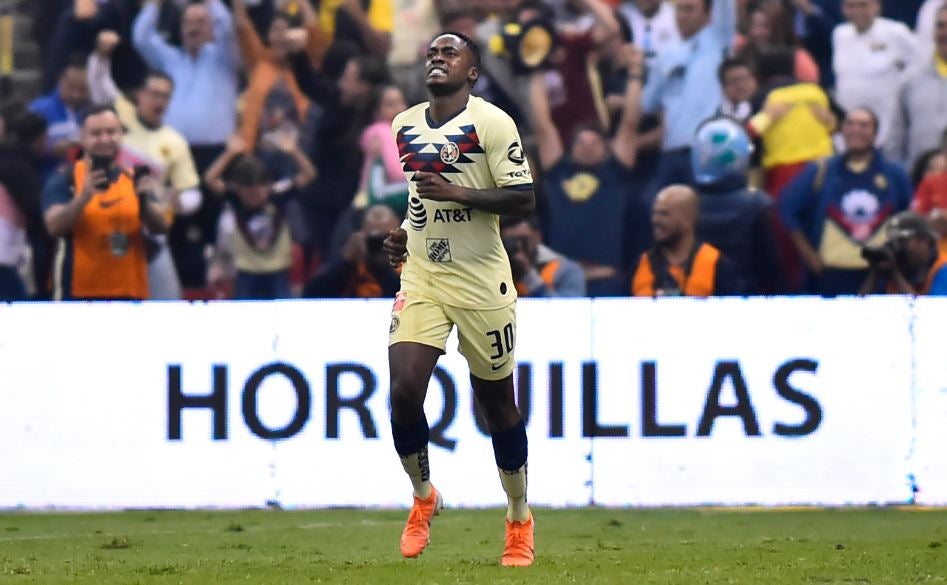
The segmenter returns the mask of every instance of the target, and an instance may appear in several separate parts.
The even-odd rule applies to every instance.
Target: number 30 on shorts
[[[505,355],[512,353],[515,347],[515,333],[512,323],[507,323],[502,330],[493,330],[486,333],[487,337],[493,340],[490,346],[494,348],[494,354],[490,356],[490,360],[496,360],[501,358]]]

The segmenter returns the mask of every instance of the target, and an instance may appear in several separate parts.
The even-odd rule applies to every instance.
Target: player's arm
[[[471,189],[451,184],[438,174],[425,172],[416,172],[413,179],[417,184],[417,193],[420,198],[434,201],[453,202],[476,209],[499,215],[507,215],[521,217],[529,217],[535,211],[535,197],[532,184],[512,186],[508,188],[478,189]]]

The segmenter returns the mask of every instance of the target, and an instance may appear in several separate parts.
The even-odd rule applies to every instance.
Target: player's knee
[[[392,418],[397,422],[406,424],[416,421],[423,412],[423,389],[418,381],[409,376],[396,376],[391,379],[390,400]]]

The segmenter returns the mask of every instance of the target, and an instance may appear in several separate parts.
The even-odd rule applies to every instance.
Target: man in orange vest
[[[506,217],[501,220],[501,233],[506,251],[509,257],[515,286],[520,297],[580,297],[586,295],[586,285],[584,272],[579,264],[557,253],[542,243],[542,235],[534,218]]]
[[[117,113],[111,106],[97,106],[88,111],[82,121],[80,135],[85,156],[64,172],[55,174],[47,183],[42,196],[45,224],[51,236],[59,239],[54,262],[53,288],[55,300],[143,300],[148,298],[146,231],[153,235],[165,233],[169,227],[166,211],[162,207],[146,179],[136,178],[131,170],[120,168],[115,161],[121,149],[123,130]]]
[[[714,247],[698,240],[695,232],[699,213],[699,201],[696,192],[688,186],[675,185],[666,188],[658,194],[653,206],[651,219],[654,247],[642,255],[633,274],[631,292],[633,296],[686,296],[703,297],[741,294],[742,286],[735,266]]]
[[[870,264],[869,275],[859,294],[881,293],[919,295],[947,296],[947,254],[939,251],[937,243],[939,235],[922,215],[906,210],[891,218],[886,228],[887,243],[881,246],[867,246],[862,249],[862,255]]]

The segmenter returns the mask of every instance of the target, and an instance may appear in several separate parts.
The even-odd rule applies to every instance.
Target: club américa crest
[[[460,157],[460,150],[455,142],[448,141],[440,148],[440,159],[444,164],[451,165],[458,161]]]

